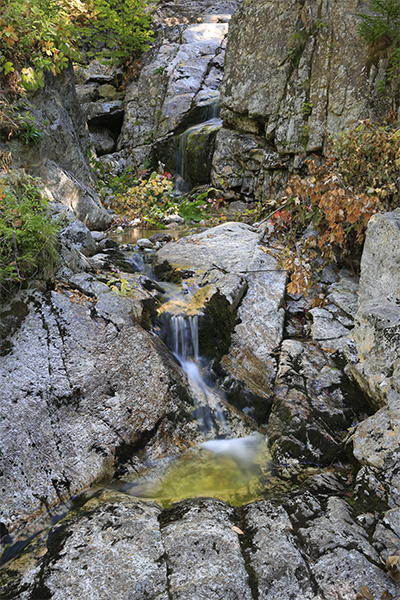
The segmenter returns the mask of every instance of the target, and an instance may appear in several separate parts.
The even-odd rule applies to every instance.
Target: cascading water
[[[175,184],[178,191],[183,192],[187,191],[191,186],[209,183],[210,177],[210,173],[211,161],[215,137],[222,124],[220,117],[220,113],[221,103],[219,93],[215,92],[211,97],[199,103],[192,111],[192,117],[195,123],[183,132],[179,137],[179,141],[175,155],[175,167],[176,173]]]
[[[200,427],[203,433],[218,436],[227,436],[229,432],[218,396],[206,383],[200,369],[199,340],[199,315],[176,315],[166,314],[163,318],[163,330],[161,334],[166,344],[173,353],[187,375],[196,403],[195,413]]]

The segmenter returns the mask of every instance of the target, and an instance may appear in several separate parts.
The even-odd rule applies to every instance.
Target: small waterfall
[[[209,98],[198,103],[191,113],[191,117],[196,124],[193,125],[184,131],[179,137],[179,141],[175,155],[175,168],[176,172],[175,183],[177,190],[181,192],[185,192],[194,185],[204,184],[209,182],[212,157],[215,137],[222,124],[220,117],[221,101],[218,91]]]
[[[188,378],[196,401],[195,415],[202,430],[206,433],[212,432],[218,435],[225,435],[228,431],[222,408],[217,395],[207,384],[204,379],[199,365],[201,360],[199,353],[199,315],[189,315],[191,316],[164,314],[161,334],[166,344],[180,363]]]

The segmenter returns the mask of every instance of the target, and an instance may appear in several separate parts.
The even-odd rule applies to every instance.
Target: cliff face
[[[358,0],[251,0],[244,3],[231,19],[226,53],[224,79],[221,87],[224,127],[218,135],[213,167],[214,185],[224,180],[223,187],[263,201],[285,182],[288,171],[300,168],[306,154],[323,152],[326,135],[336,135],[361,119],[382,119],[389,110],[376,90],[378,80],[384,79],[385,59],[372,61],[367,47],[357,33],[360,18],[356,15],[366,10],[367,1]]]

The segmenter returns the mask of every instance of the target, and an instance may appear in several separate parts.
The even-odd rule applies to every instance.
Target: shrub
[[[3,0],[0,21],[0,76],[7,81],[10,87],[13,81],[27,90],[34,90],[44,86],[44,75],[46,71],[55,75],[67,66],[70,59],[78,56],[79,44],[89,41],[94,47],[107,45],[102,52],[122,61],[148,48],[152,33],[150,29],[151,15],[146,9],[147,0],[86,0],[79,2],[72,0]],[[20,80],[15,77],[18,71]]]
[[[270,217],[274,227],[274,232],[279,234],[285,243],[281,258],[281,264],[288,272],[291,279],[287,290],[291,293],[302,293],[312,285],[317,256],[321,254],[320,269],[332,259],[342,260],[361,251],[367,225],[370,218],[374,213],[392,209],[398,206],[400,190],[400,129],[371,123],[367,121],[339,136],[338,140],[329,140],[326,161],[320,166],[313,160],[309,160],[307,177],[293,176],[289,182],[283,206]],[[313,224],[317,236],[301,237],[308,224]]]
[[[46,276],[57,264],[57,248],[56,235],[58,227],[51,220],[47,213],[47,203],[43,198],[37,184],[39,180],[26,176],[9,175],[0,181],[0,298],[5,296],[17,285],[29,278]]]

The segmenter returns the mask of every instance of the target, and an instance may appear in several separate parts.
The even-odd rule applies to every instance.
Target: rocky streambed
[[[396,212],[371,218],[359,282],[349,272],[326,269],[322,276],[329,302],[322,308],[311,308],[304,298],[289,297],[285,291],[286,277],[265,241],[264,228],[232,223],[162,245],[155,237],[153,249],[121,249],[103,236],[90,233],[82,223],[66,218],[61,236],[61,266],[54,290],[29,289],[1,308],[1,534],[5,550],[0,576],[1,598],[35,599],[58,598],[179,598],[352,599],[357,597],[392,598],[399,596],[400,514],[398,475],[397,308],[395,260],[400,220]],[[174,477],[201,479],[213,464],[190,463],[186,471],[179,471],[179,456],[211,451],[207,444],[216,432],[198,427],[199,406],[196,387],[165,345],[166,337],[147,330],[153,320],[159,325],[167,315],[197,315],[200,354],[208,358],[206,372],[215,389],[224,419],[218,437],[247,439],[253,430],[267,437],[271,454],[265,447],[256,478],[244,480],[242,488],[232,496],[192,490],[174,490]],[[167,502],[153,500],[148,486],[172,464]],[[241,462],[241,450],[233,458],[233,480],[254,468]],[[172,303],[168,280],[184,282],[180,303]],[[150,262],[153,275],[137,270]],[[220,480],[229,472],[222,467],[217,476]]]

